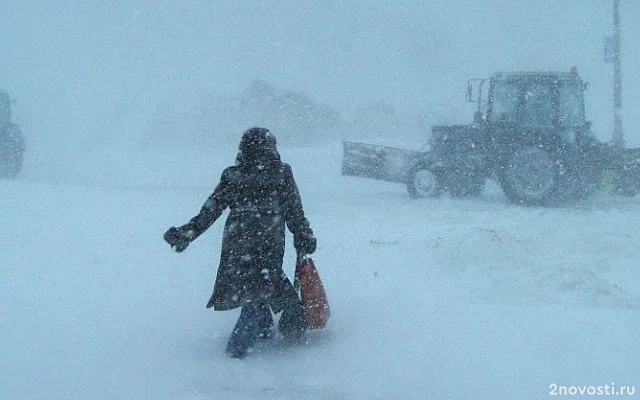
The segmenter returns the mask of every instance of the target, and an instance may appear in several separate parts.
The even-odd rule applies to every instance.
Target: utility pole
[[[613,144],[618,147],[623,148],[625,147],[625,143],[622,126],[621,109],[622,109],[621,66],[621,62],[620,51],[621,47],[620,42],[620,23],[619,0],[613,0],[613,15],[614,33],[612,42],[613,46],[614,80],[613,86],[614,120],[614,126],[612,140]]]

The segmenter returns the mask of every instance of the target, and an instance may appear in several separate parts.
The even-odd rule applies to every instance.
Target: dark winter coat
[[[213,306],[215,310],[229,310],[259,299],[266,299],[275,313],[281,311],[295,292],[282,267],[285,248],[285,224],[296,238],[314,235],[304,214],[300,196],[290,165],[281,162],[277,153],[267,160],[238,160],[237,164],[225,169],[216,188],[206,201],[198,215],[181,228],[190,232],[191,241],[208,229],[221,215],[226,208],[230,209],[224,230],[220,262],[212,296],[207,308]]]

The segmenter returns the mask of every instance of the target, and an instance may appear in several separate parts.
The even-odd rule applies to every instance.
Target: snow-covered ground
[[[225,343],[239,312],[215,312],[205,309],[217,268],[223,223],[219,221],[183,254],[173,253],[161,238],[167,227],[187,222],[197,211],[218,180],[221,170],[234,160],[234,149],[96,149],[70,157],[68,152],[33,149],[18,181],[0,181],[0,250],[0,398],[19,399],[542,399],[568,391],[619,391],[630,385],[640,397],[640,238],[640,198],[599,197],[564,208],[526,208],[510,205],[496,186],[490,186],[478,200],[411,200],[401,185],[340,176],[341,147],[339,143],[320,147],[280,149],[284,160],[292,164],[319,247],[313,257],[325,283],[332,307],[332,317],[325,330],[309,332],[307,345],[288,349],[279,337],[261,344],[243,361],[224,356]],[[285,270],[291,274],[295,260],[289,235]]]
[[[8,1],[0,15],[3,32],[0,56],[0,87],[12,95],[14,120],[21,125],[27,141],[26,165],[16,181],[0,181],[0,399],[543,399],[569,393],[619,393],[630,388],[640,398],[640,198],[600,197],[562,208],[526,208],[510,205],[494,184],[477,200],[411,200],[401,185],[340,176],[341,138],[419,149],[433,124],[470,122],[476,105],[463,102],[467,78],[488,76],[495,71],[566,70],[575,65],[589,85],[586,112],[599,139],[610,140],[613,122],[612,68],[602,58],[602,38],[612,35],[611,1],[541,0],[519,4],[509,0],[362,1],[340,2],[295,1],[157,2]],[[171,252],[161,235],[170,226],[187,222],[197,211],[235,155],[233,145],[205,145],[235,138],[250,124],[265,124],[279,137],[283,159],[292,164],[319,247],[313,257],[325,283],[333,311],[325,330],[310,332],[306,346],[288,349],[279,337],[261,344],[246,360],[227,359],[223,349],[239,311],[215,312],[205,309],[218,263],[223,221],[217,223],[182,255]],[[621,27],[624,137],[631,147],[640,146],[639,57],[640,1],[621,1]],[[289,236],[286,271],[293,272],[294,257]],[[256,90],[255,80],[273,85],[275,92]],[[334,134],[319,138],[329,128]]]

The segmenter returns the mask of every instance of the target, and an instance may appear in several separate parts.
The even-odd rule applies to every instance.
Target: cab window
[[[519,94],[520,90],[517,82],[509,81],[498,81],[492,86],[491,107],[491,112],[490,119],[494,122],[516,122],[517,118],[517,111],[519,99]]]
[[[527,87],[524,95],[523,110],[523,123],[527,125],[550,125],[554,123],[555,110],[554,109],[554,88],[550,81],[532,81]]]
[[[564,81],[559,85],[559,125],[564,126],[580,126],[585,123],[583,93],[583,90],[581,82]]]

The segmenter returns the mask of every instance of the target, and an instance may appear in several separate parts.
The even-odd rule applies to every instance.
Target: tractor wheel
[[[509,158],[500,176],[500,183],[503,190],[508,199],[517,204],[532,206],[547,204],[557,191],[559,184],[558,169],[554,159],[548,152],[540,148],[534,147],[527,147],[515,151],[513,155]]]
[[[416,166],[409,172],[407,184],[407,189],[411,198],[431,198],[438,197],[442,191],[442,184],[440,176],[427,168],[423,163]]]

